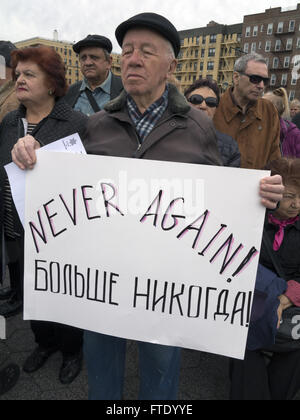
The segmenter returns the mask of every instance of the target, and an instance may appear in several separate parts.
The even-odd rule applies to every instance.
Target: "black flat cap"
[[[103,36],[97,35],[88,35],[86,38],[73,45],[73,49],[75,53],[79,54],[81,49],[87,47],[95,47],[102,48],[106,50],[110,53],[112,52],[113,47],[111,41],[107,38]]]
[[[6,64],[7,67],[11,67],[11,57],[10,53],[18,48],[15,45],[8,41],[0,41],[0,56],[2,56],[5,58]]]
[[[122,47],[124,37],[127,31],[135,27],[143,27],[157,32],[171,43],[173,47],[176,58],[180,51],[181,45],[180,38],[177,30],[174,26],[169,20],[162,16],[154,13],[143,13],[139,14],[120,24],[116,30],[116,38],[120,46]]]

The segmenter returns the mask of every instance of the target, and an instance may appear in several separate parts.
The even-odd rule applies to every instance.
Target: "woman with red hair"
[[[51,47],[39,46],[16,50],[11,53],[13,77],[16,82],[16,94],[21,104],[19,109],[8,114],[1,123],[0,130],[0,188],[3,201],[0,211],[0,226],[4,226],[5,252],[8,256],[7,264],[10,268],[10,277],[13,294],[10,300],[0,307],[0,314],[7,317],[13,315],[19,311],[22,304],[23,293],[22,289],[23,275],[23,242],[24,232],[19,220],[12,200],[10,186],[3,167],[12,161],[11,152],[18,139],[25,146],[24,140],[38,142],[42,146],[76,133],[82,136],[86,128],[87,117],[75,111],[67,104],[63,98],[68,88],[65,76],[65,66],[59,55]],[[65,384],[72,382],[81,370],[81,362],[82,332],[73,328],[57,325],[52,323],[32,322],[32,327],[38,346],[25,363],[24,370],[29,373],[37,371],[46,361],[53,352],[59,350],[63,352],[63,363],[60,373],[60,381]],[[0,254],[4,255],[4,249]]]

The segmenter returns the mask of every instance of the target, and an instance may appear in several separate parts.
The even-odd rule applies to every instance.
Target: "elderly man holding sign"
[[[174,86],[167,83],[168,77],[174,73],[177,63],[176,58],[180,50],[180,40],[177,30],[166,18],[153,13],[142,13],[122,23],[116,30],[116,37],[122,49],[122,78],[125,90],[118,98],[106,105],[105,110],[90,118],[84,142],[88,153],[98,155],[209,165],[221,165],[214,128],[211,121],[199,111],[192,108]],[[89,373],[90,399],[122,399],[126,346],[126,340],[93,332],[85,332],[85,354]],[[176,399],[177,394],[180,366],[180,352],[179,348],[139,342],[141,373],[141,382],[139,400]],[[33,168],[36,162],[35,150],[40,147],[33,137],[19,140],[12,153],[15,163],[22,168]],[[260,189],[263,204],[267,207],[275,208],[282,195],[283,187],[280,177],[263,179]]]

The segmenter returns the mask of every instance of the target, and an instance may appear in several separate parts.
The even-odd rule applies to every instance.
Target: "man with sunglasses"
[[[242,167],[250,169],[263,169],[268,162],[275,160],[281,157],[280,146],[280,124],[278,114],[274,106],[266,101],[262,100],[263,93],[269,82],[267,62],[261,55],[254,53],[243,56],[237,60],[234,68],[233,81],[233,87],[227,90],[221,98],[219,106],[214,117],[214,122],[216,127],[220,132],[228,134],[237,141],[241,153],[242,161]]]
[[[211,119],[213,119],[220,101],[220,91],[216,81],[208,79],[199,79],[184,92],[185,96],[188,102],[195,108],[206,114]],[[216,130],[218,148],[224,165],[224,166],[233,167],[240,167],[241,163],[241,158],[237,142],[231,137]]]

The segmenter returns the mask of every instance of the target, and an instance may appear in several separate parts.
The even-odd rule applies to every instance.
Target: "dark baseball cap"
[[[7,67],[11,67],[11,57],[10,53],[18,48],[15,45],[9,41],[0,41],[0,56],[2,56],[5,58],[6,64]]]
[[[120,24],[116,30],[116,38],[120,46],[122,47],[123,42],[125,35],[129,29],[136,27],[141,27],[149,29],[157,32],[171,43],[173,47],[176,58],[180,51],[181,45],[180,38],[177,30],[173,24],[169,20],[162,16],[155,13],[143,13],[139,14]]]
[[[73,45],[73,49],[75,53],[79,54],[81,49],[83,48],[92,47],[96,47],[104,49],[110,53],[112,52],[113,47],[111,41],[107,38],[103,36],[97,35],[88,35],[86,38]]]

